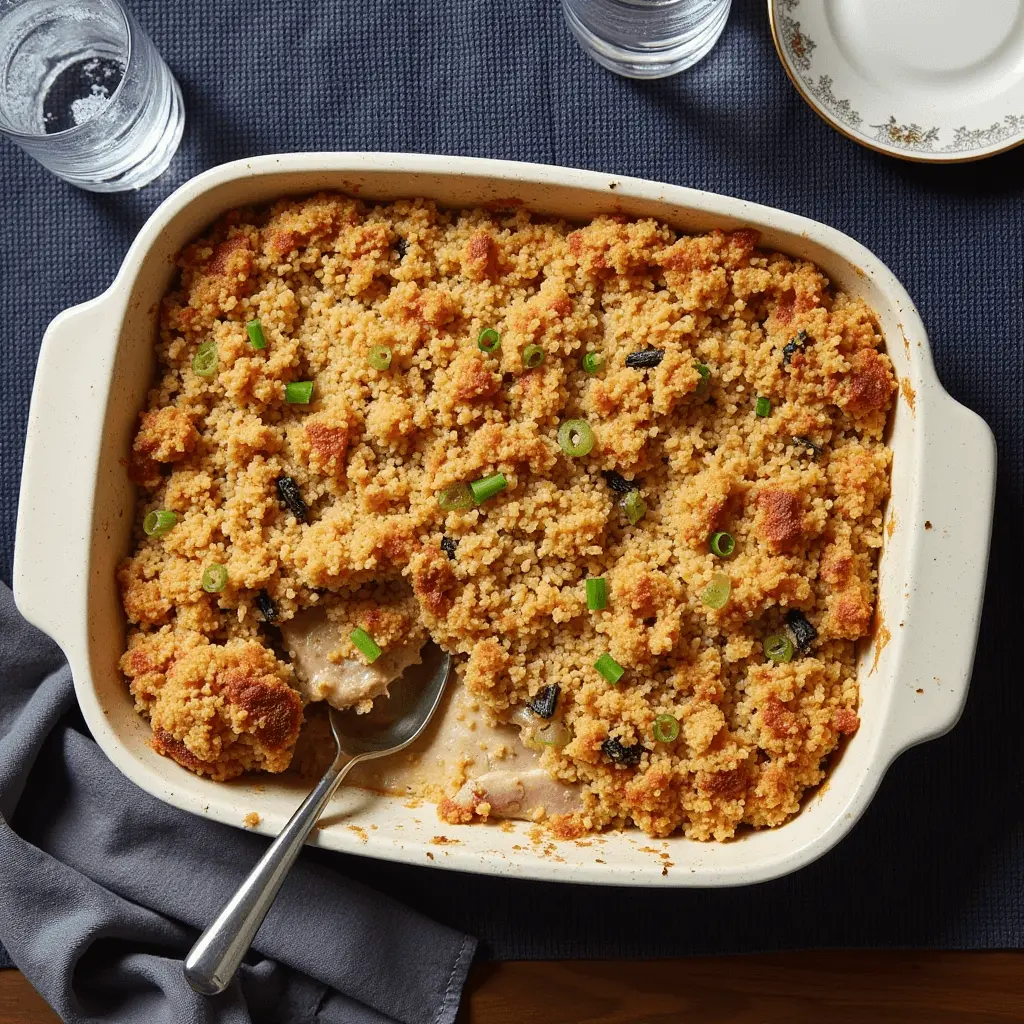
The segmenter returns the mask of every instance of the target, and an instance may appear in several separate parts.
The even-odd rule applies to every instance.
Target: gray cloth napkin
[[[451,1024],[477,942],[301,856],[256,938],[254,952],[227,993],[212,1000],[193,994],[182,977],[182,960],[201,928],[208,923],[267,845],[264,838],[195,817],[153,799],[122,776],[88,735],[77,712],[70,669],[57,647],[18,615],[10,591],[0,583],[0,866],[0,939],[17,965],[66,1022],[120,1021],[136,1024],[242,1024],[268,1022],[334,1024]]]

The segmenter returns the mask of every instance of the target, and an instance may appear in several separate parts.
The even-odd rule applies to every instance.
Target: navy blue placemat
[[[404,0],[219,0],[213,5],[136,0],[131,5],[182,83],[188,115],[184,144],[165,179],[137,194],[101,197],[82,193],[54,179],[6,143],[0,144],[4,205],[0,235],[0,576],[9,582],[22,443],[36,353],[45,324],[59,310],[107,287],[133,235],[161,198],[188,176],[224,160],[274,151],[324,149],[400,150],[513,158],[631,174],[730,194],[818,218],[860,239],[890,266],[915,298],[932,338],[940,376],[954,396],[986,417],[1000,443],[1000,478],[993,559],[981,642],[967,713],[953,734],[901,757],[862,823],[832,854],[788,879],[742,890],[658,892],[611,890],[492,880],[345,858],[350,873],[483,940],[486,953],[499,958],[653,956],[825,946],[1014,947],[1024,945],[1024,786],[1017,728],[1024,705],[1016,632],[1022,582],[1021,510],[1024,468],[1024,149],[975,164],[941,167],[908,164],[864,150],[830,129],[797,97],[775,56],[763,0],[738,0],[720,45],[700,66],[674,79],[643,84],[615,77],[583,57],[562,25],[556,0],[454,0],[427,4]]]

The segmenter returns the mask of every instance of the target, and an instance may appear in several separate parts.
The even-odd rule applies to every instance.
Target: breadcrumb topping
[[[539,757],[550,776],[580,788],[582,810],[550,819],[557,836],[633,825],[653,835],[726,840],[742,825],[771,828],[787,820],[826,772],[828,754],[859,725],[854,649],[871,624],[891,454],[882,437],[896,385],[875,316],[862,301],[835,290],[814,264],[760,249],[753,230],[682,236],[658,220],[600,217],[581,227],[519,210],[443,210],[422,199],[374,205],[327,193],[229,213],[180,254],[180,279],[162,304],[157,374],[125,465],[139,492],[134,548],[117,572],[131,637],[121,663],[140,712],[152,722],[154,749],[213,779],[288,768],[304,713],[287,653],[260,611],[260,595],[273,602],[278,624],[318,606],[339,629],[334,660],[360,658],[348,635],[360,626],[386,651],[424,633],[456,656],[459,682],[497,722],[552,684],[560,686],[557,715],[570,740]],[[818,641],[787,663],[773,663],[762,647],[795,607],[816,627]],[[499,473],[507,487],[482,505],[444,512],[437,499],[444,488]],[[558,426],[567,419],[586,419],[596,441],[585,457],[571,458],[557,444]],[[451,801],[464,778],[453,778],[439,811],[452,824],[487,817],[485,802],[470,809]],[[606,471],[633,483],[647,513],[632,525]],[[176,525],[161,536],[146,536],[141,521],[154,508],[176,512]],[[719,572],[731,578],[730,599],[716,610],[700,597]],[[298,520],[279,498],[278,478],[293,480],[308,513]],[[199,345],[213,341],[218,355],[212,377],[190,368]],[[586,578],[607,579],[607,607],[588,612]],[[718,529],[736,539],[731,559],[716,558],[707,540]],[[593,667],[606,652],[626,670],[613,687]],[[678,719],[678,737],[657,743],[652,724],[659,714]],[[309,405],[285,402],[286,384],[313,381]],[[224,589],[209,594],[201,581],[211,563],[227,569]],[[627,355],[650,348],[663,353],[655,366],[626,365]],[[476,338],[487,327],[501,334],[500,348],[483,353]],[[245,326],[258,318],[268,346],[254,350]],[[604,369],[589,375],[580,365],[587,351],[604,356]],[[367,361],[375,345],[392,353],[387,371]],[[539,368],[523,366],[528,344],[545,350]],[[769,416],[754,414],[758,396],[771,399]]]

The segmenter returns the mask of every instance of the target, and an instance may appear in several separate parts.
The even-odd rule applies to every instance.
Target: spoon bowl
[[[423,648],[421,662],[410,666],[390,685],[388,697],[375,700],[371,712],[361,715],[349,710],[330,709],[330,722],[337,749],[331,766],[211,925],[201,935],[185,960],[184,973],[189,985],[200,994],[213,996],[227,989],[306,839],[349,770],[356,764],[403,750],[422,733],[438,706],[451,670],[451,658],[432,642]]]

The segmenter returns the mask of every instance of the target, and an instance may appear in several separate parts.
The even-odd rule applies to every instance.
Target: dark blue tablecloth
[[[637,175],[743,197],[826,221],[865,243],[893,269],[915,298],[931,336],[940,376],[953,395],[988,419],[1000,442],[1000,475],[992,565],[978,658],[967,713],[953,734],[901,757],[864,820],[833,854],[790,878],[742,891],[651,893],[497,881],[332,856],[347,872],[484,941],[484,950],[499,958],[641,956],[822,946],[1010,947],[1024,945],[1024,798],[1019,736],[1024,689],[1016,645],[1022,583],[1021,507],[1024,464],[1024,148],[975,164],[941,167],[904,163],[860,148],[822,123],[794,92],[775,56],[763,0],[738,0],[718,49],[696,69],[672,79],[645,84],[617,78],[584,58],[562,25],[556,0],[454,0],[426,4],[403,0],[219,0],[211,4],[134,0],[132,7],[179,77],[189,114],[183,146],[165,179],[137,194],[100,197],[77,191],[48,175],[8,144],[0,144],[4,207],[0,232],[0,577],[9,581],[22,442],[37,348],[46,323],[59,310],[105,289],[143,219],[176,184],[219,161],[273,151],[327,149],[396,150],[513,158]]]

